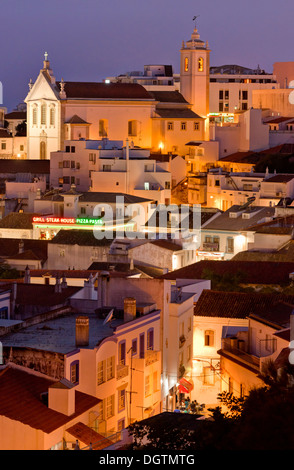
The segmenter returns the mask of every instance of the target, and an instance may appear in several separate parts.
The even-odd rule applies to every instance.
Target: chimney
[[[128,297],[124,299],[124,321],[128,321],[132,320],[136,318],[136,299],[131,297]]]
[[[26,266],[24,278],[24,283],[26,284],[30,283],[30,270],[28,266]]]
[[[61,286],[62,289],[67,288],[67,283],[65,274],[63,274]]]
[[[56,279],[55,290],[54,288],[55,293],[60,293],[61,291],[61,287],[59,274],[58,276],[57,274]]]
[[[75,412],[75,387],[72,383],[67,380],[63,378],[58,382],[49,387],[48,394],[48,407],[51,409],[63,414],[67,416],[72,416]]]
[[[88,346],[89,344],[89,317],[81,315],[76,318],[76,347],[81,347]]]
[[[98,308],[100,308],[104,307],[107,303],[107,284],[110,278],[109,272],[107,271],[102,271],[99,273],[98,280]]]

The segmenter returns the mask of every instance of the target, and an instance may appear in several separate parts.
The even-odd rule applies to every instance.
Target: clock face
[[[185,57],[184,65],[184,69],[186,73],[189,69],[189,61],[188,57]]]

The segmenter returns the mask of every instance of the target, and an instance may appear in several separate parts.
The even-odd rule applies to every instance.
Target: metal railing
[[[222,339],[222,349],[225,351],[229,352],[243,362],[255,368],[260,369],[260,363],[261,365],[260,357],[258,357],[252,354],[246,352],[245,347],[245,342],[234,338],[224,338],[226,339]]]

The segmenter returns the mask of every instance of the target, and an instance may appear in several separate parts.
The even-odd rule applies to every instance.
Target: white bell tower
[[[180,90],[185,99],[192,105],[192,110],[202,117],[207,118],[209,111],[209,94],[210,72],[210,50],[207,42],[202,41],[195,24],[191,39],[186,42],[183,41],[181,51],[180,82]]]

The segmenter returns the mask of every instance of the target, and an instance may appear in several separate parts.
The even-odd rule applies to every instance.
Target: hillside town
[[[24,100],[11,111],[0,105],[0,450],[122,450],[134,445],[135,425],[190,429],[212,422],[212,410],[220,406],[220,394],[243,400],[254,390],[264,389],[270,377],[281,377],[290,368],[294,323],[294,62],[275,62],[271,71],[236,64],[217,66],[211,64],[209,38],[203,39],[196,22],[179,46],[180,74],[175,73],[172,64],[151,64],[136,72],[117,71],[117,76],[105,77],[104,82],[70,81],[54,75],[54,57],[45,51],[40,60],[38,75],[31,77]]]

